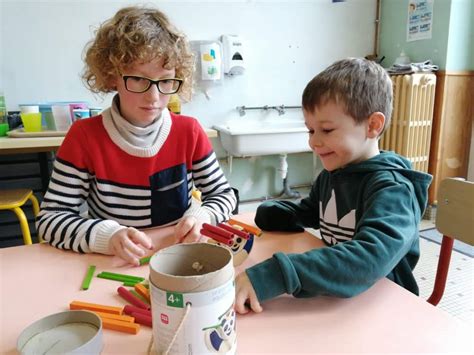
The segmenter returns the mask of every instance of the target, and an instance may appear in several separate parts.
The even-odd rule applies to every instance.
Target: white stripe
[[[204,187],[198,185],[199,187],[204,196],[208,192],[215,188],[215,187],[223,182],[225,182],[227,183],[219,187],[219,189],[213,192],[213,194],[217,194],[219,192],[228,188],[230,188],[224,175],[218,180],[213,182],[211,185]],[[203,195],[203,199],[204,201],[204,197]]]
[[[90,193],[100,198],[100,201],[104,204],[113,204],[130,205],[137,206],[145,208],[149,208],[151,204],[151,199],[151,195],[145,197],[150,197],[150,198],[146,199],[136,199],[134,195],[127,197],[121,197],[105,195],[102,194],[101,191],[96,191],[97,188],[96,185],[92,185],[92,189],[91,189]]]
[[[332,233],[332,231],[328,229],[327,229],[322,225],[320,225],[321,234],[323,235],[323,232],[325,235],[329,235],[339,241],[345,241],[353,239],[345,236],[343,236]]]
[[[117,208],[106,207],[101,203],[91,199],[88,202],[90,208],[94,210],[96,214],[108,217],[104,219],[119,220],[119,219],[119,217],[112,216],[114,215],[138,217],[145,219],[149,219],[150,215],[150,209],[136,210],[125,209]],[[131,219],[124,218],[120,220],[121,220],[132,221]],[[108,211],[104,212],[103,210]]]
[[[64,172],[68,174],[71,174],[77,176],[82,179],[86,180],[90,178],[91,177],[89,173],[88,172],[84,172],[77,169],[68,165],[63,164],[58,160],[56,160],[54,164],[55,167],[59,170]],[[57,179],[62,180],[66,179],[66,177],[62,176],[61,177]],[[53,170],[53,174],[54,176],[54,172]]]
[[[151,192],[149,187],[145,186],[138,188],[130,188],[124,187],[117,185],[104,182],[95,181],[96,185],[101,192],[112,192],[128,196],[151,197]]]
[[[336,235],[340,235],[341,237],[342,238],[348,240],[352,239],[353,235],[354,235],[355,229],[351,229],[350,231],[344,230],[342,228],[334,226],[330,226],[326,224],[326,222],[322,219],[320,219],[320,225],[325,227],[326,229],[332,231],[330,232]],[[350,235],[350,237],[349,237],[346,235]]]
[[[217,164],[216,155],[215,157],[215,152],[212,152],[210,156],[203,161],[200,162],[196,164],[193,164],[193,170],[196,170],[201,168],[207,165],[215,159]],[[211,165],[214,166],[215,164]]]

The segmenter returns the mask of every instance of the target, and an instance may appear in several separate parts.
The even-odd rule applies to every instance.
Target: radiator
[[[392,119],[390,127],[383,135],[380,142],[381,149],[394,151],[410,160],[414,169],[419,171],[428,172],[428,167],[432,126],[436,80],[436,75],[431,73],[418,73],[407,75],[395,75],[391,76],[394,87],[394,97]]]

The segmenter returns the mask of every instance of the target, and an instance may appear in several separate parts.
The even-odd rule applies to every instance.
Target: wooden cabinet
[[[429,193],[429,204],[437,204],[437,192],[441,181],[447,177],[460,177],[467,178],[468,169],[472,127],[474,116],[474,71],[453,72],[441,71],[437,75],[437,81],[431,141],[430,156],[428,172],[434,176]]]

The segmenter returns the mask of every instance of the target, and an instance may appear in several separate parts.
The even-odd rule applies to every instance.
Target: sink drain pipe
[[[280,160],[280,164],[278,169],[277,169],[283,181],[283,189],[281,193],[276,197],[280,198],[298,198],[300,197],[300,193],[298,191],[292,190],[289,186],[287,178],[288,172],[287,154],[280,154],[279,156]]]

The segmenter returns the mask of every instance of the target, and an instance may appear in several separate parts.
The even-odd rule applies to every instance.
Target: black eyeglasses
[[[142,93],[148,91],[152,84],[154,84],[157,86],[158,90],[161,94],[168,95],[174,94],[178,92],[184,80],[178,78],[174,78],[154,80],[145,77],[124,75],[123,78],[126,90],[130,92],[137,93]]]

